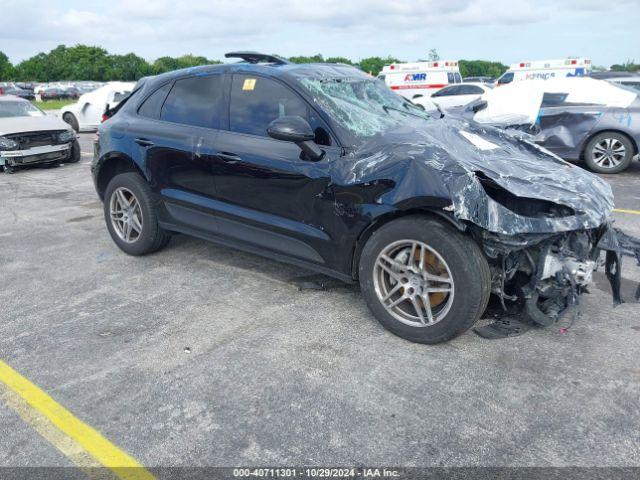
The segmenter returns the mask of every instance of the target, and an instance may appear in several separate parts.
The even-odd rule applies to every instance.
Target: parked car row
[[[0,82],[0,95],[11,95],[19,97],[25,99],[29,100],[33,100],[35,97],[33,90],[28,88],[26,85],[21,86],[15,83],[11,82]]]

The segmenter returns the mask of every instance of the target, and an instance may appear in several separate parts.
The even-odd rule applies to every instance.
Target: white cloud
[[[147,0],[143,2],[120,0],[64,0],[57,5],[53,15],[48,1],[25,0],[20,3],[0,0],[3,22],[0,32],[0,47],[15,61],[62,43],[99,45],[117,53],[134,52],[151,59],[167,54],[172,55],[190,52],[216,58],[224,51],[238,48],[265,49],[286,55],[318,53],[339,54],[344,50],[357,59],[356,51],[362,51],[362,56],[398,52],[407,47],[422,48],[424,57],[429,48],[450,44],[451,36],[468,36],[474,44],[484,39],[475,37],[473,31],[509,28],[518,33],[522,26],[551,24],[561,18],[575,26],[580,19],[598,18],[597,10],[607,9],[607,18],[615,18],[615,9],[633,10],[640,0],[621,0],[607,4],[594,0],[285,0],[246,0],[242,1],[208,0]],[[586,20],[582,29],[589,30]]]

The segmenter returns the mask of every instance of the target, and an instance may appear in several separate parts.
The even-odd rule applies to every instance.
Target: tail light
[[[107,113],[103,113],[102,117],[101,118],[101,123],[104,122],[110,118],[108,114]]]

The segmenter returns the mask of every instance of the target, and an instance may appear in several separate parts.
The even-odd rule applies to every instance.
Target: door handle
[[[139,145],[145,147],[150,147],[154,145],[154,142],[144,138],[137,138],[133,141]]]
[[[232,163],[237,163],[242,161],[241,157],[236,154],[228,152],[219,152],[217,155],[218,158],[227,162]]]

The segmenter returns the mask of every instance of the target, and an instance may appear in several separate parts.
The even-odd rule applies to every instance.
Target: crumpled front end
[[[540,326],[548,326],[556,322],[564,315],[576,310],[581,294],[585,293],[592,281],[594,272],[603,266],[612,289],[614,305],[622,302],[620,291],[622,255],[634,256],[640,266],[640,241],[625,234],[606,221],[601,227],[553,234],[525,234],[512,236],[493,233],[475,226],[470,226],[470,232],[482,248],[488,260],[492,274],[491,292],[500,297],[505,314],[523,314],[527,319]],[[605,256],[604,261],[601,254],[604,250]]]
[[[492,292],[499,296],[507,313],[523,313],[536,324],[549,326],[578,304],[580,295],[588,289],[594,270],[604,267],[611,283],[615,301],[620,302],[620,271],[622,255],[633,255],[640,259],[640,242],[613,228],[610,219],[614,207],[613,194],[608,183],[597,176],[563,160],[544,149],[512,133],[453,119],[444,119],[423,129],[389,132],[386,136],[392,143],[372,142],[347,159],[349,163],[340,171],[346,183],[367,182],[380,178],[381,173],[396,186],[381,196],[380,203],[396,207],[409,199],[422,198],[432,202],[432,209],[450,216],[460,228],[471,234],[486,254],[492,273]],[[446,198],[445,206],[436,207],[437,202]],[[606,251],[606,261],[601,260],[601,251]]]

